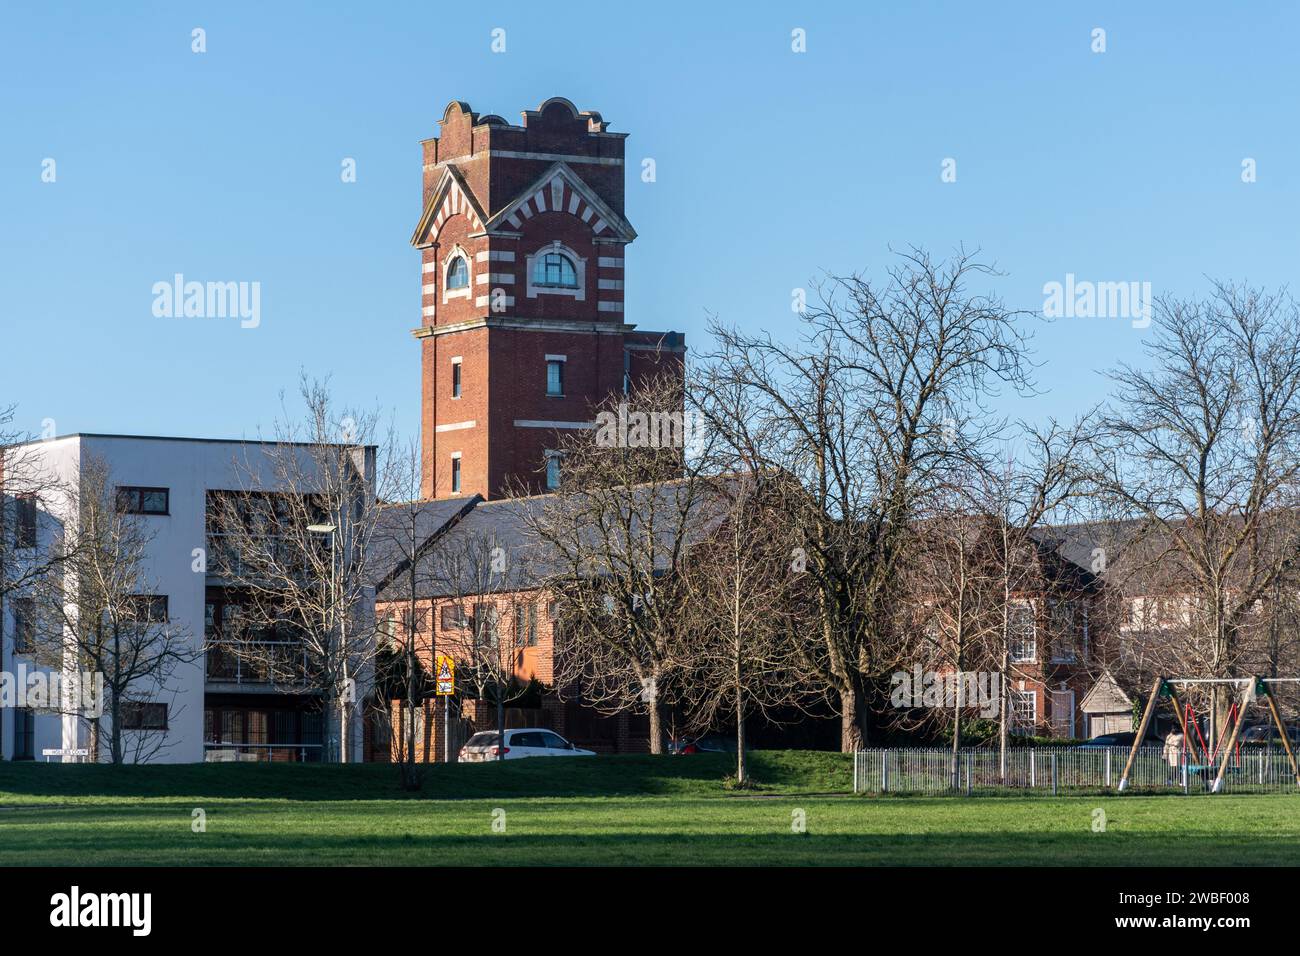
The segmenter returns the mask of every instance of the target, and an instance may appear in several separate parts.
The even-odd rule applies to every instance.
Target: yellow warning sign
[[[453,695],[455,688],[455,661],[450,657],[439,654],[436,658],[436,694],[440,696]]]

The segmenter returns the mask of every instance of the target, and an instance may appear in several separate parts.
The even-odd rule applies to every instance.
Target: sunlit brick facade
[[[423,493],[427,497],[475,494],[498,498],[517,482],[530,492],[546,489],[548,456],[565,430],[589,426],[593,406],[640,375],[666,368],[680,370],[685,347],[680,333],[639,331],[624,319],[626,249],[637,235],[624,216],[624,133],[611,132],[598,112],[581,112],[558,96],[523,114],[522,124],[513,126],[497,115],[479,116],[461,101],[450,102],[439,124],[439,135],[423,142],[423,212],[411,242],[421,253],[422,321],[414,333],[421,346]]]

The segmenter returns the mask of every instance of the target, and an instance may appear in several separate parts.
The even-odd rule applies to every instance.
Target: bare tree
[[[701,506],[700,459],[686,453],[690,440],[680,379],[667,375],[641,381],[627,396],[612,396],[597,412],[598,428],[573,434],[560,442],[561,486],[525,512],[528,536],[547,561],[545,588],[559,602],[562,640],[556,650],[556,684],[561,694],[580,694],[586,703],[608,714],[633,709],[648,714],[651,753],[662,753],[661,708],[667,700],[682,631],[686,587],[683,573],[691,542],[698,537],[707,519]]]
[[[721,523],[702,541],[696,544],[685,570],[684,638],[677,653],[682,676],[678,683],[683,706],[692,725],[699,730],[710,729],[721,716],[731,716],[735,724],[737,784],[744,786],[749,782],[746,754],[746,719],[752,716],[769,717],[799,707],[813,695],[795,636],[799,578],[790,569],[790,528],[761,503],[770,485],[781,477],[753,472],[717,475],[706,480],[701,506]]]
[[[955,485],[936,498],[927,517],[917,523],[904,567],[907,601],[914,617],[911,627],[904,627],[903,648],[932,682],[921,702],[929,722],[951,727],[950,780],[957,787],[964,714],[979,705],[977,671],[992,671],[997,659],[990,654],[998,628],[1000,592],[991,523],[976,507],[970,491],[979,486],[975,475],[968,474],[968,481]],[[913,687],[913,706],[922,689]]]
[[[522,697],[528,686],[518,676],[522,653],[536,629],[536,605],[512,600],[520,589],[521,577],[528,569],[527,559],[519,553],[519,542],[506,538],[482,521],[483,512],[472,513],[453,530],[441,538],[428,554],[427,563],[439,619],[429,623],[442,631],[441,649],[456,661],[457,693],[493,706],[499,742],[498,759],[504,759],[505,706]]]
[[[14,406],[0,407],[0,620],[2,620],[7,598],[30,590],[55,570],[65,551],[51,549],[47,543],[58,536],[58,528],[49,529],[51,533],[41,534],[41,522],[58,524],[50,512],[52,501],[60,492],[60,483],[40,451],[40,446],[27,441],[28,437],[13,428]]]
[[[1169,603],[1160,631],[1164,652],[1150,648],[1168,666],[1212,677],[1241,677],[1244,637],[1279,580],[1294,572],[1300,526],[1294,519],[1300,475],[1300,310],[1290,295],[1218,283],[1206,299],[1161,298],[1155,301],[1152,334],[1144,341],[1149,367],[1122,365],[1109,374],[1117,387],[1113,405],[1106,418],[1097,481],[1118,518],[1136,521],[1144,564],[1160,568],[1154,594],[1138,595]],[[1212,741],[1224,725],[1230,700],[1224,687],[1215,693]]]
[[[998,580],[998,622],[991,652],[1001,675],[998,743],[1002,775],[1006,774],[1007,749],[1013,720],[1010,704],[1010,683],[1019,675],[1016,650],[1024,628],[1035,629],[1036,610],[1029,596],[1044,593],[1048,585],[1042,573],[1043,541],[1053,522],[1062,523],[1077,515],[1090,493],[1091,440],[1096,427],[1095,412],[1091,411],[1065,425],[1051,418],[1043,428],[1020,423],[1017,441],[1007,443],[1004,462],[985,462],[980,469],[969,496],[975,511],[992,526],[991,547]],[[1095,574],[1105,571],[1105,554],[1088,556]]]
[[[57,704],[64,713],[76,716],[88,726],[92,761],[102,759],[105,730],[102,716],[108,716],[107,757],[113,763],[145,761],[165,747],[166,722],[154,722],[149,705],[173,701],[179,691],[171,684],[179,669],[194,663],[202,652],[187,627],[170,619],[166,597],[156,593],[156,582],[149,572],[148,550],[152,535],[137,516],[120,507],[111,474],[103,462],[89,458],[69,484],[66,499],[72,507],[52,548],[59,572],[43,576],[33,589],[35,614],[30,653],[37,662],[65,675],[102,675],[104,697],[87,710],[81,697]]]
[[[243,627],[219,637],[233,652],[263,668],[272,681],[319,693],[328,730],[327,760],[351,761],[359,687],[371,682],[377,641],[373,610],[373,584],[368,559],[379,511],[375,496],[375,454],[371,443],[377,415],[336,408],[326,383],[303,380],[299,390],[307,413],[299,423],[287,417],[277,425],[275,441],[252,451],[235,463],[243,488],[209,497],[209,520],[220,548],[211,558],[218,574],[243,600]]]
[[[795,478],[802,490],[788,502],[788,513],[802,534],[817,607],[820,675],[838,697],[842,724],[841,745],[846,752],[860,748],[866,738],[870,697],[898,654],[893,629],[901,558],[913,523],[933,489],[943,484],[953,463],[969,459],[968,450],[998,430],[981,403],[1003,385],[1021,389],[1029,386],[1019,314],[1006,309],[997,298],[968,291],[970,280],[994,276],[994,270],[963,250],[947,262],[935,262],[921,250],[903,254],[882,284],[857,276],[833,278],[817,290],[819,301],[800,315],[801,335],[792,345],[713,324],[719,348],[710,358],[706,389],[724,395],[742,388],[749,413],[742,421],[711,415],[710,422],[737,451],[758,456],[753,464],[780,469]]]
[[[400,444],[391,435],[381,475],[379,497],[390,502],[381,508],[368,555],[375,572],[373,579],[378,590],[388,589],[399,598],[400,610],[392,620],[380,622],[381,637],[376,656],[376,686],[381,689],[385,705],[394,695],[400,700],[397,754],[403,788],[417,791],[423,784],[423,768],[417,757],[425,706],[432,689],[430,673],[438,652],[432,602],[428,597],[435,583],[450,571],[435,560],[438,534],[447,522],[457,516],[442,503],[420,498],[422,471],[419,443]]]

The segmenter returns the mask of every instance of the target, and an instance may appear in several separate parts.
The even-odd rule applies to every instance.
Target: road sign
[[[52,757],[70,757],[85,758],[89,756],[89,750],[82,748],[43,748],[42,755],[48,763]]]
[[[452,658],[439,654],[436,658],[436,695],[445,696],[454,694],[455,686],[455,664]]]

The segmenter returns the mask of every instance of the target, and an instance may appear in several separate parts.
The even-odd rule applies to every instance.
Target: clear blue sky
[[[418,255],[407,243],[420,211],[420,147],[451,98],[517,122],[519,112],[560,94],[630,133],[627,213],[641,236],[628,251],[627,318],[645,328],[682,330],[699,349],[707,312],[751,328],[790,329],[790,292],[822,271],[879,270],[890,246],[978,244],[1010,274],[997,286],[1012,306],[1040,310],[1044,282],[1080,279],[1150,281],[1156,292],[1200,293],[1209,275],[1279,286],[1294,279],[1300,246],[1300,68],[1294,55],[1300,12],[1294,4],[693,3],[302,3],[6,4],[0,26],[0,405],[19,402],[18,425],[35,433],[51,417],[59,430],[240,437],[268,428],[300,369],[332,376],[341,399],[391,409],[405,430],[418,428],[418,347],[407,331],[420,323]],[[1066,319],[1040,329],[1035,342],[1045,396],[1009,409],[1019,415],[1071,414],[1102,397],[1097,369],[1138,356],[1143,334],[1124,320]],[[261,282],[261,324],[153,317],[151,286],[179,272],[192,279]],[[642,156],[656,159],[657,183],[635,176]],[[1257,160],[1258,182],[1241,183],[1242,158]],[[207,30],[207,53],[191,53],[192,28]],[[340,182],[343,158],[356,158],[358,182]],[[1090,51],[1092,28],[1107,30],[1107,53]],[[957,159],[957,183],[940,182],[941,162]],[[506,53],[490,52],[492,28],[506,29]],[[791,52],[793,28],[807,30],[807,53]],[[57,182],[41,182],[43,159],[56,160]]]

